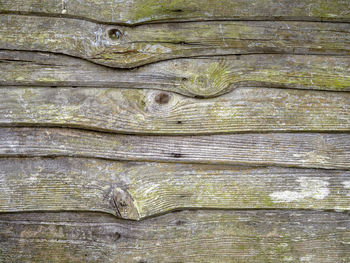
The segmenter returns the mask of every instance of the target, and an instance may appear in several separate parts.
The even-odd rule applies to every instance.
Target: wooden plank
[[[70,127],[115,132],[142,134],[170,134],[174,135],[187,134],[210,134],[240,132],[295,131],[299,132],[304,131],[350,131],[350,92],[332,93],[326,92],[283,89],[249,88],[239,88],[224,96],[205,100],[184,97],[178,94],[155,90],[149,90],[101,88],[34,88],[11,87],[0,89],[0,126],[15,126],[32,125]]]
[[[0,261],[5,262],[51,262],[55,263],[70,262],[122,262],[235,262],[239,263],[262,262],[278,263],[283,262],[312,262],[325,263],[334,262],[345,263],[350,261],[350,225],[349,215],[345,213],[306,211],[266,211],[186,211],[169,214],[139,222],[134,222],[119,220],[102,214],[72,213],[42,213],[4,214],[0,215]]]
[[[295,134],[285,133],[259,134],[240,134],[205,136],[140,136],[111,134],[70,129],[30,128],[0,128],[0,156],[4,157],[19,156],[63,156],[90,157],[117,160],[177,162],[244,165],[257,166],[265,166],[272,165],[277,166],[334,169],[350,169],[350,134],[319,134],[299,133]]]
[[[350,22],[350,3],[346,0],[286,0],[278,2],[271,0],[223,0],[219,1],[205,0],[188,1],[176,0],[169,1],[147,0],[120,0],[116,1],[112,0],[86,0],[82,1],[54,0],[48,0],[41,2],[33,0],[0,0],[0,13],[16,12],[43,15],[50,15],[74,17],[85,19],[107,22],[130,24],[161,21],[232,20],[295,20],[318,21],[333,21]]]
[[[158,89],[175,92],[188,96],[205,98],[217,96],[231,91],[239,87],[245,87],[249,86],[323,90],[336,91],[350,91],[350,57],[328,56],[311,55],[307,56],[301,55],[291,55],[269,54],[234,56],[181,59],[170,60],[148,65],[131,71],[125,70],[108,68],[79,59],[49,53],[8,51],[0,51],[0,85],[55,86],[109,87],[147,89]]]
[[[232,166],[159,163],[140,163],[120,162],[92,159],[74,158],[0,158],[0,212],[49,211],[97,211],[109,213],[122,218],[136,220],[169,212],[174,210],[194,208],[201,209],[325,209],[350,210],[350,171],[336,170],[301,169],[283,168],[253,168]]]
[[[345,23],[295,22],[244,21],[238,22],[227,21],[213,22],[169,23],[142,25],[134,27],[105,25],[77,19],[50,17],[38,17],[18,15],[0,15],[0,49],[55,52],[82,58],[107,66],[123,68],[130,68],[154,62],[176,58],[203,56],[262,53],[314,54],[329,55],[350,55],[350,27]]]

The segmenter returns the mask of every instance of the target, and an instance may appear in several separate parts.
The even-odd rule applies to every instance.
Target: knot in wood
[[[110,29],[108,30],[108,34],[109,38],[113,40],[117,40],[117,39],[121,38],[122,34],[120,30],[115,28]]]
[[[167,104],[170,100],[170,95],[168,93],[162,92],[160,93],[158,93],[155,97],[155,102],[159,104]]]
[[[116,211],[116,215],[121,218],[135,220],[139,220],[140,218],[137,208],[134,203],[134,201],[127,189],[123,189],[116,187],[113,192],[112,201],[113,201],[113,205]]]

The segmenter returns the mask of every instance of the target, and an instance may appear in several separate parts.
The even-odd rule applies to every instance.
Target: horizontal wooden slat
[[[97,130],[138,134],[142,133],[151,134],[207,134],[241,132],[292,131],[350,131],[350,93],[327,92],[281,89],[251,88],[239,88],[224,96],[207,100],[187,98],[177,94],[154,90],[90,88],[31,88],[9,87],[0,89],[0,126],[14,126],[33,125],[74,127]]]
[[[241,134],[206,136],[143,136],[121,135],[65,129],[23,128],[0,128],[0,156],[6,157],[13,156],[65,156],[88,157],[118,160],[151,161],[198,163],[225,164],[260,166],[274,165],[276,166],[335,169],[350,169],[350,134],[316,134],[300,133],[294,134],[284,133],[262,134]]]
[[[329,209],[350,210],[350,171],[282,168],[251,168],[233,166],[186,164],[112,162],[114,161],[75,158],[0,158],[0,212],[49,211],[97,211],[106,212],[122,218],[137,220],[175,210],[187,208],[210,209],[250,209],[254,208],[263,209],[280,208],[287,209]]]
[[[128,68],[168,59],[208,55],[222,55],[264,53],[317,54],[350,55],[350,28],[348,24],[342,23],[296,22],[279,22],[253,21],[235,22],[229,21],[213,22],[171,23],[142,25],[134,27],[104,25],[76,19],[49,17],[38,17],[18,15],[0,15],[0,49],[55,52],[83,58],[96,63],[113,67]]]
[[[271,19],[272,20],[299,20],[350,21],[350,3],[346,0],[286,0],[277,2],[272,0],[226,0],[214,1],[210,0],[180,1],[134,0],[135,1],[125,0],[84,0],[84,2],[79,1],[57,0],[48,0],[41,2],[34,0],[0,0],[0,12],[4,13],[9,12],[15,12],[51,15],[70,16],[106,22],[133,24],[137,23],[161,21],[216,20],[238,19],[253,20]]]
[[[147,89],[159,89],[176,92],[187,96],[198,97],[214,97],[231,91],[236,88],[249,86],[323,90],[338,91],[350,91],[350,57],[308,55],[288,55],[268,54],[216,57],[169,60],[145,66],[131,71],[108,68],[78,59],[66,56],[47,53],[10,51],[0,51],[0,85],[62,86],[109,87]]]
[[[49,214],[37,213],[15,214],[0,214],[0,261],[5,262],[51,262],[55,263],[72,262],[112,262],[133,262],[137,263],[146,262],[234,262],[242,263],[257,262],[308,262],[327,263],[332,262],[345,263],[350,261],[350,222],[348,214],[327,212],[287,211],[185,211],[162,216],[139,222],[131,222],[119,220],[99,213],[94,214],[62,213]]]

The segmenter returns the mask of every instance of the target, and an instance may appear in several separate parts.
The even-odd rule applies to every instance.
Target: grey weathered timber
[[[176,58],[210,55],[222,55],[264,53],[315,54],[330,55],[350,55],[350,26],[346,23],[296,22],[245,21],[235,22],[230,21],[169,23],[141,25],[134,27],[105,25],[82,20],[67,18],[14,15],[0,15],[0,49],[31,51],[42,51],[60,53],[86,59],[96,63],[113,67],[130,68],[154,62]]]
[[[109,23],[118,23],[131,24],[148,22],[169,21],[238,20],[295,20],[318,21],[331,21],[350,22],[350,3],[346,0],[285,0],[281,1],[267,0],[221,0],[219,1],[207,0],[185,1],[181,0],[163,1],[155,0],[120,0],[116,1],[112,0],[86,0],[82,1],[52,0],[39,1],[33,0],[0,0],[0,13],[7,13],[11,12],[52,16],[66,16],[99,21]]]
[[[230,93],[216,98],[205,100],[185,97],[178,94],[155,90],[144,89],[82,88],[33,88],[9,87],[0,89],[0,126],[49,126],[72,127],[95,130],[139,134],[173,134],[177,135],[186,134],[207,134],[241,132],[294,131],[335,131],[339,132],[350,131],[350,92],[328,92],[282,89],[250,88],[237,88]]]
[[[217,96],[231,91],[236,88],[249,86],[323,90],[336,91],[350,91],[350,57],[311,55],[307,56],[299,55],[266,54],[216,57],[181,59],[170,60],[144,66],[133,70],[113,69],[94,64],[81,59],[60,55],[48,53],[2,50],[0,54],[0,85],[48,86],[101,87],[149,89],[158,89],[175,92],[188,96],[205,98]]]
[[[153,161],[199,163],[224,164],[259,166],[266,166],[271,165],[289,167],[322,168],[331,169],[350,169],[350,134],[319,134],[301,133],[239,134],[207,136],[145,136],[121,135],[69,129],[39,128],[0,128],[0,156],[4,157],[19,156],[66,156],[99,158],[115,160],[138,161]]]
[[[267,210],[253,211],[184,211],[165,215],[138,222],[118,220],[113,217],[98,213],[32,213],[0,214],[0,261],[10,263],[25,262],[29,263],[46,262],[58,263],[69,262],[119,263],[164,262],[221,262],[254,263],[269,262],[275,263],[288,262],[303,263],[308,262],[327,263],[331,262],[346,263],[350,261],[350,225],[349,214],[344,213],[313,211],[271,211]]]
[[[264,168],[258,168],[217,165],[118,162],[105,160],[78,158],[0,158],[0,212],[49,211],[97,211],[109,213],[121,218],[137,220],[185,208],[210,209],[274,209],[278,208],[289,209],[305,209],[350,210],[350,171],[336,170],[300,169],[270,167]]]

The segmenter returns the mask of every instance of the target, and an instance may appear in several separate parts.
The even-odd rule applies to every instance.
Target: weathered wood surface
[[[272,165],[276,166],[293,167],[339,169],[350,170],[350,134],[320,134],[300,133],[240,134],[205,136],[146,136],[122,135],[85,131],[72,129],[36,128],[0,128],[0,156],[4,157],[25,156],[42,156],[51,157],[64,156],[97,158],[132,161],[152,161],[198,163],[225,164],[259,166],[265,166]]]
[[[244,21],[236,22],[229,21],[169,23],[141,25],[134,27],[104,25],[82,20],[53,17],[38,17],[18,15],[0,15],[0,49],[55,52],[86,59],[96,63],[118,68],[130,68],[154,62],[176,58],[200,56],[264,53],[317,54],[350,55],[350,28],[347,23],[295,22]]]
[[[274,209],[278,208],[289,209],[307,209],[350,210],[350,171],[282,168],[254,168],[216,165],[116,162],[104,160],[77,158],[0,158],[0,212],[49,211],[97,211],[109,213],[122,218],[136,220],[169,212],[175,210],[192,208],[203,209]]]
[[[139,222],[134,222],[119,220],[105,214],[77,213],[46,213],[4,214],[0,215],[0,261],[9,263],[20,262],[97,262],[133,262],[137,263],[148,262],[253,262],[271,262],[275,263],[288,262],[346,263],[350,261],[350,225],[349,214],[329,212],[291,211],[261,211],[186,211],[168,214]]]
[[[163,1],[155,0],[120,0],[116,1],[112,0],[89,0],[79,1],[57,0],[48,0],[39,2],[35,0],[0,0],[0,13],[7,13],[11,12],[28,14],[66,16],[111,23],[135,24],[147,22],[168,21],[239,20],[295,20],[318,21],[331,21],[350,22],[350,3],[346,0],[286,0],[277,2],[272,0],[221,0],[219,1],[207,0],[185,1],[181,0]]]
[[[22,88],[10,87],[0,89],[0,126],[17,126],[30,125],[75,127],[96,130],[139,134],[207,134],[241,132],[294,131],[350,131],[350,93],[329,93],[325,92],[283,89],[249,88],[239,88],[226,95],[211,99],[204,100],[184,97],[178,94],[154,90],[87,88]]]
[[[215,57],[170,60],[152,64],[132,70],[125,70],[108,68],[88,62],[84,60],[55,54],[35,52],[13,51],[2,50],[0,54],[0,85],[49,86],[70,86],[154,89],[176,92],[187,96],[207,98],[217,96],[231,91],[236,88],[249,86],[270,88],[270,87],[338,91],[350,91],[350,57],[310,55],[291,55],[269,54]]]

